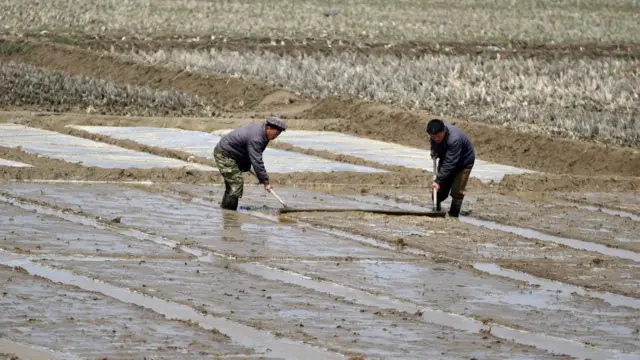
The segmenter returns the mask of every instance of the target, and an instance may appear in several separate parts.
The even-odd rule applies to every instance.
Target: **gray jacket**
[[[473,145],[467,135],[460,129],[453,125],[445,123],[445,136],[442,143],[438,144],[430,139],[431,151],[436,153],[440,161],[438,173],[435,180],[436,183],[440,184],[444,181],[450,180],[461,170],[466,167],[474,164],[475,160],[475,154]]]
[[[240,170],[244,172],[249,171],[252,166],[261,184],[269,183],[269,179],[268,174],[264,165],[262,154],[266,148],[269,142],[266,136],[266,125],[263,123],[252,123],[234,130],[223,136],[213,151],[217,150],[222,151],[226,156],[235,160]]]

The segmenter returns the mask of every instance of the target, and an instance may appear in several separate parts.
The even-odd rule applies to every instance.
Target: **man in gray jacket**
[[[238,200],[243,196],[244,179],[242,173],[248,171],[253,168],[258,179],[267,191],[271,189],[268,174],[264,165],[262,154],[270,141],[276,139],[282,131],[287,130],[287,124],[277,116],[272,115],[267,118],[265,123],[253,123],[234,130],[222,137],[213,152],[216,164],[225,182],[225,192],[220,207],[231,210],[237,210]]]
[[[441,204],[451,193],[452,201],[448,214],[453,217],[458,217],[460,212],[465,193],[466,186],[475,161],[475,154],[473,145],[467,135],[460,129],[451,124],[447,124],[438,119],[433,119],[426,125],[426,132],[430,135],[431,155],[432,159],[439,158],[439,161],[436,178],[431,186],[437,190],[437,199],[434,199],[438,211],[441,211]]]

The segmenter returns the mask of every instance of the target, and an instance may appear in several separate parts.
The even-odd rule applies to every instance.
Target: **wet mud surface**
[[[2,224],[2,235],[0,239],[0,248],[16,253],[47,257],[54,256],[83,256],[139,259],[156,258],[170,258],[179,259],[191,257],[190,255],[172,249],[160,247],[129,237],[119,235],[109,231],[91,228],[60,219],[53,216],[42,215],[15,207],[5,203],[0,203],[0,220]]]
[[[566,283],[600,291],[607,291],[624,295],[636,298],[640,298],[640,269],[637,264],[619,264],[606,261],[599,257],[597,257],[588,262],[567,262],[545,261],[532,261],[502,262],[501,266],[523,272],[546,279],[551,279]]]
[[[299,229],[250,216],[246,214],[223,211],[217,203],[224,190],[217,186],[216,203],[208,202],[201,203],[185,200],[176,195],[176,198],[135,188],[112,185],[56,185],[48,186],[44,196],[40,191],[40,184],[11,184],[4,188],[14,194],[34,200],[48,202],[59,207],[69,208],[108,219],[120,218],[119,223],[124,226],[133,226],[150,234],[160,234],[163,238],[189,246],[193,246],[234,256],[257,258],[308,258],[320,257],[339,258],[347,257],[380,258],[407,258],[403,255],[392,253],[371,247],[364,247],[350,241],[321,233],[307,234],[307,229]],[[311,236],[315,237],[314,242],[306,239]]]
[[[633,214],[638,218],[635,219],[640,219],[640,195],[637,191],[633,193],[629,192],[616,193],[598,192],[571,192],[567,193],[559,193],[558,196],[581,205],[587,205],[615,209]]]
[[[596,264],[603,269],[629,269],[630,273],[610,278],[609,292],[639,296],[633,289],[636,269],[630,261],[482,228],[453,219],[433,219],[417,217],[394,217],[362,213],[305,213],[277,217],[278,201],[258,187],[245,187],[244,209],[236,213],[221,210],[216,203],[224,190],[219,186],[192,186],[188,185],[154,186],[106,184],[35,184],[13,183],[2,187],[9,198],[34,207],[37,212],[3,203],[3,214],[42,226],[84,229],[93,232],[86,219],[99,219],[100,224],[119,219],[101,232],[113,237],[111,245],[116,248],[103,259],[92,259],[37,256],[37,261],[175,302],[288,338],[303,341],[341,353],[366,354],[373,358],[401,357],[411,358],[426,351],[420,338],[440,339],[430,343],[430,355],[461,358],[464,350],[482,351],[477,355],[491,357],[493,351],[506,351],[504,341],[490,336],[486,340],[474,334],[413,319],[409,314],[363,303],[325,291],[301,287],[284,279],[277,280],[254,272],[250,274],[234,264],[255,260],[326,282],[340,284],[384,297],[388,295],[419,306],[460,314],[469,318],[569,340],[603,349],[617,349],[626,354],[632,353],[640,347],[634,334],[638,310],[632,307],[614,306],[597,298],[576,294],[551,292],[523,282],[500,278],[472,269],[475,262],[496,262],[507,268],[582,286],[585,282],[575,280],[588,275]],[[413,208],[419,208],[420,204],[367,194],[337,195],[301,189],[281,188],[278,193],[296,207]],[[134,229],[170,242],[218,254],[213,257],[190,257],[161,242],[150,242],[136,237],[126,238],[127,229]],[[521,264],[540,264],[545,261],[565,265],[586,264],[569,276],[517,267]],[[123,238],[131,242],[134,254],[117,252]],[[328,229],[336,229],[375,240],[370,244]],[[73,215],[54,215],[42,209],[64,209]],[[506,342],[518,351],[541,351]],[[79,247],[76,253],[89,255],[95,249]],[[423,249],[424,255],[403,251],[407,249]],[[398,346],[409,333],[409,346]],[[54,248],[36,250],[66,253]],[[149,257],[137,259],[148,248]],[[488,340],[491,347],[479,346]]]
[[[515,327],[519,329],[536,332],[545,332],[550,335],[567,338],[605,348],[614,348],[629,352],[635,351],[640,344],[635,332],[640,315],[640,309],[612,306],[600,300],[561,291],[551,291],[534,285],[498,278],[446,263],[387,263],[383,262],[334,264],[335,266],[303,261],[294,263],[272,263],[272,265],[285,268],[305,275],[343,283],[348,286],[379,294],[404,299],[420,305]]]
[[[37,227],[59,228],[70,234],[81,231],[96,233],[96,242],[107,241],[110,247],[103,250],[104,259],[82,259],[85,254],[95,255],[95,248],[78,243],[75,251],[56,247],[54,240],[39,239],[40,250],[19,237],[11,237],[12,245],[37,253],[34,260],[191,307],[287,338],[302,341],[341,353],[365,354],[372,358],[413,358],[426,352],[436,357],[462,358],[471,352],[479,358],[512,352],[516,358],[544,358],[548,353],[491,336],[487,337],[411,318],[411,314],[333,294],[330,288],[317,290],[294,284],[285,278],[277,280],[266,274],[244,272],[241,262],[258,261],[321,281],[345,285],[384,297],[389,296],[421,306],[536,333],[541,333],[599,348],[633,355],[640,347],[634,326],[638,321],[637,308],[611,305],[599,298],[569,293],[558,293],[472,269],[475,262],[492,262],[546,279],[550,278],[580,286],[609,284],[604,290],[639,297],[635,262],[487,229],[448,218],[394,217],[362,213],[305,213],[277,217],[278,202],[260,187],[245,187],[244,209],[237,213],[222,211],[217,204],[224,190],[219,186],[196,186],[186,185],[154,186],[103,184],[36,184],[14,183],[3,185],[3,192],[22,204],[31,204],[38,212],[2,203],[3,216],[17,219],[27,234],[37,233]],[[421,191],[406,192],[403,199],[366,193],[344,195],[280,187],[279,194],[295,207],[420,208],[422,202],[407,203]],[[172,242],[218,255],[199,258],[171,249],[172,245],[127,236],[132,229]],[[376,240],[368,243],[326,229],[335,229]],[[113,225],[102,229],[91,228],[88,218]],[[60,256],[44,257],[45,252],[81,255],[71,259]],[[590,281],[595,268],[608,279]],[[64,216],[41,209],[66,209]],[[423,249],[424,255],[403,251],[407,249]],[[474,214],[481,208],[473,199]],[[433,339],[425,349],[424,338]]]
[[[72,287],[52,283],[45,280],[33,277],[5,266],[0,266],[0,279],[3,293],[0,297],[0,306],[5,310],[0,318],[2,335],[15,341],[71,353],[84,358],[132,359],[130,358],[185,359],[215,359],[219,355],[251,355],[253,351],[230,343],[229,339],[219,333],[192,327],[187,324],[167,320],[158,314],[116,301],[103,295],[81,291]]]
[[[448,261],[460,261],[466,263],[482,262],[513,263],[525,263],[537,268],[536,275],[546,279],[561,279],[573,284],[585,285],[585,281],[570,281],[590,276],[593,267],[603,267],[608,276],[601,278],[609,280],[605,289],[616,293],[638,297],[640,294],[627,277],[637,277],[637,253],[627,250],[603,246],[592,238],[587,238],[583,241],[573,239],[554,237],[549,238],[544,232],[537,233],[525,227],[514,229],[521,230],[523,235],[510,232],[498,225],[497,229],[484,227],[485,223],[473,219],[486,211],[472,201],[465,207],[473,210],[471,218],[449,219],[437,219],[417,217],[395,217],[363,213],[306,213],[288,214],[283,218],[288,221],[300,221],[320,227],[328,227],[369,237],[403,248],[417,248]],[[408,192],[397,198],[391,194],[387,199],[367,194],[363,195],[349,195],[350,199],[358,199],[383,206],[396,206],[409,209],[418,209],[429,203]],[[616,271],[617,267],[628,269],[632,274],[623,275]],[[570,265],[570,273],[564,274],[561,269]],[[558,263],[557,268],[545,266],[550,263]],[[604,285],[604,281],[594,286],[599,288]],[[449,205],[445,202],[443,206],[446,210]],[[617,231],[625,231],[625,227]]]
[[[465,356],[492,357],[510,351],[515,358],[544,356],[534,349],[526,348],[490,337],[434,326],[410,319],[411,314],[395,313],[376,308],[353,304],[349,300],[307,290],[291,285],[265,280],[226,268],[224,260],[211,263],[197,262],[176,262],[172,265],[150,261],[143,264],[123,264],[46,262],[56,266],[71,268],[76,272],[91,277],[96,277],[104,281],[191,306],[205,312],[218,315],[290,338],[299,340],[344,353],[360,353],[372,358],[398,358],[409,359],[426,355],[441,358],[461,358]],[[425,337],[431,341],[424,342]]]
[[[547,202],[531,200],[526,202],[511,197],[496,195],[476,196],[471,203],[477,209],[484,209],[484,211],[476,212],[476,216],[481,219],[494,221],[505,224],[531,228],[550,234],[604,244],[608,246],[640,252],[640,222],[624,217],[603,212],[577,208],[573,206],[564,206]]]

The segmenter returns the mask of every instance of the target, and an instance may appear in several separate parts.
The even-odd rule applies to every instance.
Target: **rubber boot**
[[[226,209],[236,211],[238,207],[238,203],[239,199],[237,196],[229,195],[227,199],[228,200]]]
[[[458,217],[460,213],[463,200],[464,199],[452,199],[451,205],[448,214],[451,217]]]
[[[228,199],[229,196],[227,192],[225,191],[221,202],[220,205],[221,208],[225,208],[226,209],[228,205],[229,200]]]

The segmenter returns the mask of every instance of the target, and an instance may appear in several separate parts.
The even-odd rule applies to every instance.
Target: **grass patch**
[[[27,44],[18,43],[10,42],[0,41],[0,56],[10,56],[8,55],[23,53],[29,50],[29,45]]]

